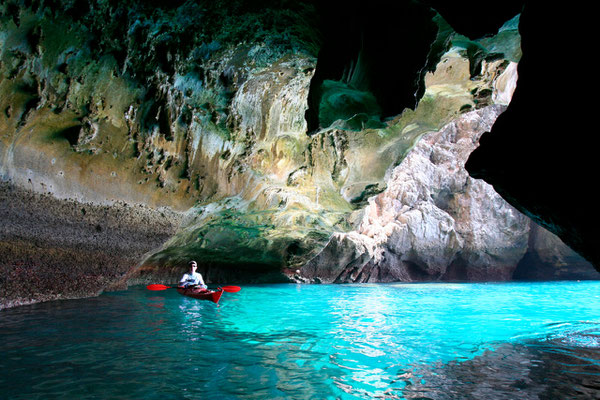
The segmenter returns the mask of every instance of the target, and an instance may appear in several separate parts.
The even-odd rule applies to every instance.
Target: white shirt
[[[193,273],[185,273],[179,283],[185,286],[192,285],[197,285],[199,284],[204,285],[204,282],[200,273],[197,272]]]

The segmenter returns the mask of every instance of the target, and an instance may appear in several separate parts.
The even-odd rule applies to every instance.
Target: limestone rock
[[[167,209],[155,209],[140,205],[129,205],[122,202],[108,205],[59,200],[50,195],[35,193],[0,181],[0,299],[0,309],[43,301],[94,296],[106,290],[124,289],[145,256],[158,248],[175,233],[183,215]]]
[[[337,282],[410,280],[507,280],[527,250],[529,227],[528,219],[502,200],[488,184],[470,178],[463,166],[469,154],[477,145],[479,135],[488,130],[504,107],[498,105],[466,113],[440,130],[424,135],[399,166],[393,169],[387,181],[387,189],[380,194],[371,198],[353,232],[333,236],[323,251],[302,269],[302,276],[317,277],[322,281]]]
[[[505,107],[500,104],[464,114],[440,130],[423,136],[398,167],[394,168],[387,178],[385,191],[369,199],[368,206],[362,211],[353,232],[334,234],[323,250],[306,264],[301,275],[306,279],[317,279],[321,282],[363,282],[456,280],[461,281],[478,281],[520,279],[596,279],[598,275],[591,265],[563,244],[556,236],[536,225],[506,202],[485,182],[471,178],[463,166],[469,155],[476,148],[481,134],[489,129]]]

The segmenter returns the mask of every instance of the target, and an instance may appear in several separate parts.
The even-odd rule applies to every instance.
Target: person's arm
[[[201,274],[198,274],[199,278],[197,284],[199,284],[206,288],[205,281],[204,283],[203,278]]]
[[[179,286],[186,286],[186,282],[188,279],[188,274],[184,274],[182,278],[179,283]]]

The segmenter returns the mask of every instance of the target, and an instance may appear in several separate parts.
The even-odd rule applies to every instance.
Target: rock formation
[[[128,279],[150,249],[156,249],[173,234],[182,219],[180,212],[237,195],[245,188],[260,190],[266,177],[275,176],[287,182],[286,168],[292,168],[301,153],[292,151],[308,141],[305,131],[304,111],[309,82],[314,69],[315,28],[310,25],[314,11],[308,3],[282,9],[266,3],[267,8],[247,2],[170,2],[147,4],[130,1],[117,4],[101,0],[88,3],[68,0],[60,2],[10,1],[0,4],[0,167],[4,204],[14,199],[22,204],[17,208],[7,208],[7,217],[13,220],[2,228],[2,240],[11,251],[2,258],[1,280],[11,282],[10,289],[2,292],[2,305],[54,298],[97,294]],[[113,269],[96,278],[88,276],[86,285],[73,290],[57,276],[76,276],[86,260],[86,246],[102,254]],[[48,218],[32,218],[31,224],[44,225],[23,235],[11,224],[18,224],[19,214],[39,215],[38,194],[51,204]],[[98,206],[117,219],[103,229],[100,240],[88,234],[90,211]],[[17,266],[36,267],[45,263],[53,267],[37,269],[41,283],[19,291],[19,276],[12,273]],[[116,239],[138,231],[147,235],[124,256],[127,242]],[[117,220],[125,206],[137,210],[140,204],[146,211],[129,213],[126,227]],[[65,202],[67,209],[86,209],[88,214],[73,212],[63,217],[59,202]],[[64,242],[72,251],[55,251],[51,257],[44,249],[54,249]],[[64,225],[82,226],[81,240]],[[62,228],[71,242],[58,239]],[[163,214],[161,207],[174,211]],[[37,247],[28,246],[33,239]]]
[[[509,280],[515,276],[515,270],[518,266],[517,279],[559,279],[578,278],[597,279],[598,275],[589,264],[577,256],[553,235],[536,225],[501,198],[488,183],[469,177],[464,165],[468,156],[478,144],[481,134],[489,130],[505,106],[495,105],[464,114],[440,130],[423,136],[398,167],[393,170],[387,182],[387,190],[371,198],[367,207],[361,211],[354,231],[334,234],[325,248],[304,267],[298,277],[320,282],[365,282],[420,281],[472,281]],[[575,272],[576,265],[581,265],[580,270]]]
[[[551,232],[531,221],[531,228],[529,236],[529,244],[527,252],[517,266],[512,278],[515,280],[527,280],[531,281],[542,280],[566,280],[599,279],[600,275],[596,270],[592,268],[592,265],[581,256],[563,243],[560,238]]]
[[[513,270],[526,251],[529,226],[527,219],[502,200],[487,184],[470,178],[463,166],[466,158],[477,145],[479,135],[488,129],[502,110],[502,106],[490,106],[463,115],[440,130],[423,136],[398,167],[391,172],[385,191],[369,199],[369,203],[360,216],[355,231],[335,235],[321,253],[307,264],[301,274],[327,282],[349,282],[435,280],[509,280]]]
[[[480,136],[510,101],[517,77],[515,68],[520,58],[518,16],[503,24],[497,33],[475,40],[454,31],[444,18],[425,3],[350,5],[336,21],[336,9],[313,2],[183,1],[151,3],[65,0],[57,2],[13,0],[0,4],[0,173],[6,222],[0,231],[3,251],[0,277],[11,289],[2,295],[2,306],[59,297],[92,294],[129,282],[172,281],[193,257],[209,282],[307,280],[319,281],[460,280],[509,279],[524,254],[532,255],[529,221],[506,204],[487,185],[469,178],[462,166]],[[39,282],[19,292],[22,267],[38,267]],[[420,33],[407,44],[389,52],[382,39],[403,43],[416,30]],[[59,276],[73,277],[71,290],[49,285]],[[87,274],[84,259],[93,266],[102,265],[103,274]],[[403,22],[401,30],[391,29],[397,15]],[[336,53],[346,38],[349,46]],[[347,18],[365,23],[344,24]],[[105,212],[106,224],[98,223]]]
[[[120,202],[109,206],[70,200],[60,200],[50,195],[37,193],[0,182],[0,262],[0,308],[49,300],[95,296],[105,290],[126,288],[128,279],[148,252],[158,247],[176,232],[182,215],[167,209],[155,209],[141,205],[130,205]]]

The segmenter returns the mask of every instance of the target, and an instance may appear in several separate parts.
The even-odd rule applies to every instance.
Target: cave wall
[[[264,100],[268,106],[283,95],[277,90],[294,90],[295,72],[305,71],[299,79],[309,79],[314,68],[313,48],[319,42],[311,36],[310,12],[303,4],[281,11],[274,1],[252,6],[243,2],[214,2],[202,5],[194,2],[148,3],[96,1],[84,8],[79,2],[65,1],[59,2],[5,2],[2,7],[2,67],[0,127],[3,133],[0,142],[0,176],[19,185],[62,198],[75,198],[103,203],[119,200],[185,210],[200,200],[215,199],[238,193],[248,180],[239,167],[250,143],[265,139],[271,121],[283,132],[302,131],[304,122],[301,117],[279,124],[279,114],[286,114],[285,106],[274,109],[273,119],[262,125],[256,122],[256,102]],[[264,93],[242,107],[236,107],[234,96],[243,85]],[[296,98],[301,105],[303,96],[299,93]],[[238,47],[239,40],[248,44]],[[236,127],[241,118],[244,126]]]
[[[423,138],[441,133],[450,124],[481,113],[497,116],[509,102],[517,81],[517,63],[521,60],[519,8],[509,2],[493,6],[496,12],[486,15],[482,7],[466,8],[478,16],[466,25],[463,5],[428,2],[348,2],[215,1],[142,2],[10,0],[0,5],[0,173],[6,221],[0,239],[4,248],[0,278],[12,289],[2,296],[2,305],[93,294],[128,283],[170,282],[183,272],[189,258],[197,259],[208,282],[271,281],[363,281],[450,279],[508,279],[524,253],[551,265],[556,258],[534,255],[528,236],[530,222],[519,214],[496,226],[518,232],[510,262],[497,256],[498,236],[493,231],[477,240],[442,241],[418,247],[430,237],[423,235],[407,250],[387,239],[372,243],[371,227],[363,219],[377,202],[391,194],[396,184],[394,172],[406,167]],[[466,187],[481,186],[461,174],[461,184],[450,185],[422,204],[423,220],[445,219],[465,238],[473,229],[471,216],[459,216],[461,210],[482,210],[498,200],[491,194],[464,208]],[[336,275],[313,268],[340,238],[359,237],[351,247],[338,246],[328,268],[341,268]],[[40,280],[21,292],[17,283],[33,271]],[[372,273],[355,274],[347,265],[370,265]],[[64,290],[47,282],[87,282]],[[448,208],[460,195],[464,197],[452,215]],[[450,256],[434,257],[442,243]],[[96,222],[105,212],[108,225]],[[381,263],[384,246],[388,261]]]
[[[334,234],[322,251],[304,265],[294,278],[301,282],[336,283],[416,281],[456,281],[460,282],[525,280],[599,279],[600,275],[591,264],[568,247],[556,236],[535,223],[508,203],[486,182],[469,177],[464,165],[469,155],[478,146],[481,135],[490,129],[504,110],[505,105],[491,105],[462,115],[438,131],[425,134],[389,176],[386,189],[381,193],[369,198],[368,205],[357,214],[354,229],[348,232]]]
[[[106,290],[123,289],[127,287],[127,280],[137,269],[140,261],[176,232],[183,215],[167,208],[157,209],[142,205],[133,205],[121,202],[109,206],[72,200],[62,200],[48,194],[42,194],[4,182],[0,183],[0,308],[51,300],[87,297],[97,295]]]
[[[526,2],[519,27],[522,37],[523,57],[519,65],[519,84],[510,105],[491,130],[482,137],[480,148],[473,153],[467,164],[467,169],[473,177],[486,180],[509,202],[538,223],[554,233],[600,269],[600,258],[597,229],[599,219],[594,210],[595,197],[592,193],[596,146],[591,145],[594,139],[592,116],[596,114],[593,103],[583,99],[589,98],[589,92],[579,55],[587,54],[590,38],[594,38],[594,14],[586,3],[576,2],[567,6],[548,5]]]
[[[269,188],[264,179],[287,182],[289,172],[305,160],[301,150],[306,142],[304,114],[308,85],[313,72],[318,41],[311,23],[314,10],[310,4],[300,3],[281,8],[277,1],[253,2],[117,2],[100,0],[90,2],[68,1],[10,1],[0,4],[0,172],[5,205],[13,198],[21,204],[19,210],[6,206],[7,220],[1,235],[5,250],[0,277],[10,288],[2,292],[2,306],[61,297],[91,296],[109,288],[120,287],[131,278],[151,250],[156,251],[174,232],[184,218],[182,212],[245,192],[247,197],[259,196],[260,204],[280,201],[264,191]],[[118,218],[124,205],[147,209],[129,216],[130,227],[114,221],[100,232],[90,222],[90,212],[95,206]],[[34,271],[38,279],[19,290],[20,275],[14,271]],[[26,234],[16,227],[22,213],[24,226],[41,225]],[[116,240],[134,231],[142,244]],[[176,257],[171,263],[177,276],[187,263]],[[42,218],[44,204],[51,198],[59,202],[48,208],[48,218]],[[76,236],[71,226],[81,227],[81,241]],[[153,218],[166,219],[164,227],[153,223]],[[60,241],[60,231],[73,240]],[[78,290],[73,282],[88,282]],[[74,212],[61,212],[59,203]],[[86,268],[104,272],[87,274]],[[125,257],[127,244],[133,247]]]

